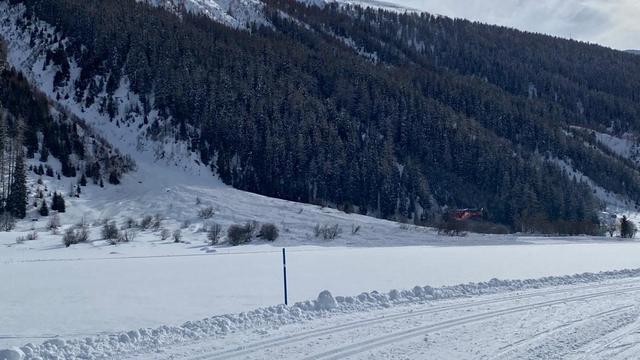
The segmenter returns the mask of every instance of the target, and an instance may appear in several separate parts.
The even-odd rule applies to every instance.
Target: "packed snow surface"
[[[307,352],[319,351],[313,358],[344,358],[361,352],[366,354],[382,345],[404,342],[412,337],[419,337],[429,330],[440,328],[428,322],[416,322],[422,314],[438,313],[437,308],[452,310],[440,325],[443,329],[521,312],[530,312],[539,309],[538,313],[553,311],[555,306],[576,302],[586,308],[581,311],[593,311],[594,304],[585,300],[605,298],[605,311],[597,313],[599,318],[608,315],[625,316],[610,318],[601,327],[600,332],[590,340],[598,340],[621,327],[638,321],[639,310],[637,306],[640,270],[626,270],[524,280],[491,280],[487,282],[441,287],[416,286],[409,290],[382,292],[366,292],[353,297],[334,296],[328,291],[322,291],[316,300],[299,302],[291,306],[279,305],[236,314],[216,316],[175,326],[164,325],[156,328],[143,328],[110,334],[71,339],[53,338],[39,345],[29,344],[0,351],[0,359],[69,359],[82,358],[87,359],[136,357],[151,354],[148,358],[177,358],[200,359],[218,358],[219,354],[232,353],[228,358],[248,354],[247,358],[283,358],[298,359],[302,352],[295,347],[302,345]],[[411,320],[401,322],[408,330],[363,342],[366,346],[361,349],[354,345],[340,346],[332,340],[316,350],[318,342],[314,335],[330,334],[337,330],[356,330],[356,337],[341,337],[351,342],[360,341],[364,330],[369,337],[379,334],[371,329],[378,324],[405,318]],[[288,342],[269,333],[278,331],[281,326],[312,323],[310,334],[295,332],[286,337]],[[262,340],[275,337],[273,346],[268,346],[270,354],[264,354],[264,341],[237,347],[233,343],[250,339],[260,333]],[[482,314],[485,309],[473,310],[475,306],[505,303],[506,309]],[[567,326],[577,322],[565,316],[556,320]],[[313,339],[310,343],[294,344],[296,337]],[[453,306],[444,299],[470,299]],[[336,318],[339,325],[328,331],[324,327]],[[358,321],[349,320],[349,314],[361,314]],[[211,342],[222,342],[222,347],[211,347]],[[389,358],[385,352],[372,358]],[[501,296],[484,298],[482,295],[501,294]],[[390,328],[396,332],[400,327],[396,325]],[[504,295],[517,291],[517,295]],[[601,308],[603,304],[596,303],[596,307]],[[470,351],[460,344],[463,351]],[[431,353],[427,346],[425,354]],[[217,352],[205,354],[212,349]],[[560,288],[548,289],[552,285]],[[320,324],[312,322],[322,319]],[[272,351],[281,352],[276,356]]]

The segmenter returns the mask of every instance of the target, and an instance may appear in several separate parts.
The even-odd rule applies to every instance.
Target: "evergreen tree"
[[[0,212],[4,212],[8,193],[8,188],[6,178],[6,173],[7,163],[6,156],[7,138],[6,117],[5,113],[2,108],[2,104],[0,101]]]
[[[15,165],[12,174],[12,181],[10,187],[10,191],[6,205],[7,209],[15,218],[22,219],[26,217],[27,199],[27,193],[26,174],[25,161],[22,149],[22,144],[18,142],[16,153]]]
[[[64,198],[61,193],[58,196],[58,212],[63,213],[66,211],[66,206]]]
[[[43,146],[40,152],[40,156],[39,161],[42,162],[47,162],[48,160],[49,155],[49,151],[48,151],[47,147]]]
[[[637,230],[636,225],[625,216],[623,216],[620,221],[620,229],[621,237],[624,238],[634,238]]]
[[[109,175],[109,179],[108,180],[110,184],[116,185],[120,184],[120,180],[117,172],[115,171],[111,171]]]
[[[42,203],[39,209],[39,214],[44,217],[48,216],[49,214],[49,208],[48,208],[46,200],[43,199]]]
[[[52,194],[51,210],[56,211],[58,211],[59,210],[58,205],[58,196],[57,192],[54,191],[53,196]]]

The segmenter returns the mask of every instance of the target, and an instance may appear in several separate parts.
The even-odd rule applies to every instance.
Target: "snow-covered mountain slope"
[[[419,12],[419,10],[401,5],[391,2],[375,0],[325,0],[325,3],[330,2],[339,3],[337,4],[355,5],[363,7],[368,7],[385,10],[391,11],[406,12],[408,11],[413,12]]]
[[[263,11],[264,5],[261,1],[257,0],[136,0],[138,1],[161,7],[178,13],[184,10],[191,13],[205,15],[216,21],[230,26],[236,28],[245,28],[247,24],[253,23],[265,25],[267,24]]]
[[[0,14],[3,20],[0,24],[0,36],[5,39],[8,49],[7,61],[13,67],[24,74],[32,84],[46,95],[59,107],[83,120],[93,131],[109,141],[118,150],[129,155],[136,161],[152,163],[158,161],[166,165],[177,166],[190,173],[211,173],[209,169],[200,165],[196,155],[187,150],[187,144],[176,140],[166,132],[175,131],[168,125],[171,119],[160,116],[158,111],[152,110],[148,115],[144,115],[141,110],[143,106],[139,96],[130,90],[127,79],[123,79],[115,91],[114,115],[112,119],[103,109],[108,97],[104,87],[106,79],[102,78],[93,79],[94,84],[103,83],[101,90],[90,101],[87,93],[77,95],[76,84],[80,76],[81,69],[72,58],[68,58],[69,66],[69,79],[61,84],[54,84],[55,75],[60,71],[60,67],[47,60],[47,53],[57,49],[59,45],[55,40],[57,32],[51,25],[39,21],[25,26],[20,22],[25,10],[21,5],[11,6],[6,1],[0,1]],[[146,133],[152,122],[158,122],[166,129],[164,134],[152,138]]]
[[[138,1],[161,7],[176,13],[184,11],[207,16],[216,21],[235,28],[244,29],[252,23],[269,26],[269,23],[265,16],[264,12],[265,4],[260,0],[136,0]],[[319,6],[323,6],[328,3],[336,3],[350,5],[355,5],[402,12],[409,11],[419,11],[389,2],[373,0],[298,0],[309,5]]]

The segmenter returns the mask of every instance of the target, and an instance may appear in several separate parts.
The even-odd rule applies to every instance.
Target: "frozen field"
[[[4,279],[0,296],[0,348],[45,340],[57,336],[72,338],[144,327],[157,327],[165,324],[174,325],[215,315],[240,312],[282,303],[282,277],[280,249],[267,244],[220,249],[212,254],[202,251],[203,246],[169,244],[149,246],[147,255],[140,255],[142,244],[130,244],[116,247],[84,245],[86,251],[74,250],[68,258],[47,258],[48,252],[57,252],[46,247],[30,251],[34,258],[11,258],[4,247],[0,268]],[[640,244],[591,241],[587,244],[551,241],[538,241],[530,244],[475,246],[414,246],[363,248],[303,246],[291,247],[288,253],[289,293],[291,302],[315,299],[320,291],[327,289],[338,295],[356,295],[363,291],[413,288],[416,284],[436,286],[485,281],[492,278],[518,279],[640,267]]]

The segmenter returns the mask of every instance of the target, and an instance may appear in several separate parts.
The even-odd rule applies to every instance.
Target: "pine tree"
[[[6,200],[8,188],[6,181],[6,168],[7,164],[6,159],[6,151],[7,143],[6,145],[7,133],[6,122],[4,113],[0,111],[0,211],[4,211],[6,204]],[[0,110],[2,110],[1,106]]]
[[[111,171],[110,176],[109,174],[109,179],[108,179],[110,184],[116,185],[120,184],[120,181],[118,175],[116,171]]]
[[[10,191],[6,205],[7,209],[15,218],[22,219],[26,217],[27,199],[26,171],[21,142],[17,142],[15,165],[12,174],[12,181],[10,187]]]
[[[636,227],[634,223],[629,220],[626,216],[625,217],[624,215],[620,221],[620,229],[621,237],[624,238],[631,238],[635,237],[636,231]]]
[[[40,208],[39,209],[39,214],[44,217],[48,216],[49,214],[49,208],[48,208],[46,200],[43,200]]]
[[[58,196],[58,212],[63,213],[66,211],[66,206],[64,198],[61,193]]]
[[[57,192],[54,192],[52,198],[51,210],[56,211],[58,211],[59,210],[58,205],[58,196]]]
[[[83,173],[79,182],[80,186],[86,187],[87,185],[87,179],[84,173]]]
[[[49,153],[48,149],[44,146],[43,146],[41,151],[40,152],[40,156],[39,161],[43,162],[47,162],[48,160]]]
[[[66,206],[65,201],[62,195],[57,193],[58,192],[54,192],[52,202],[51,209],[57,211],[63,214],[66,210]]]

